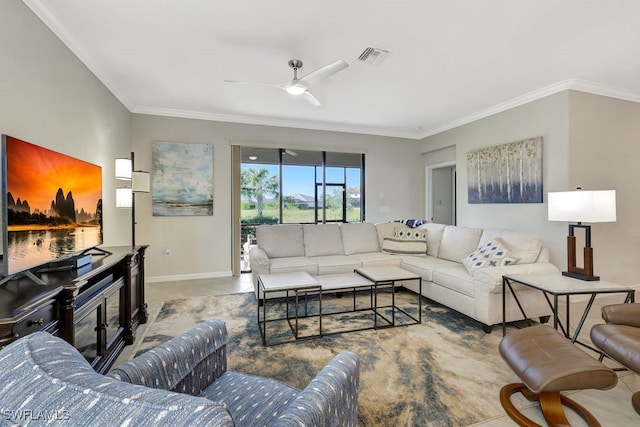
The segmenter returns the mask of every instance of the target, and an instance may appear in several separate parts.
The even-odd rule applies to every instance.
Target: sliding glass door
[[[234,205],[239,206],[233,223],[240,224],[239,241],[234,243],[234,247],[239,248],[240,258],[240,271],[249,271],[248,251],[255,242],[255,229],[259,224],[280,223],[296,223],[359,222],[364,220],[364,200],[362,196],[364,185],[364,155],[360,153],[347,153],[278,148],[267,148],[242,146],[234,147],[237,175],[240,181],[239,185],[234,185]]]

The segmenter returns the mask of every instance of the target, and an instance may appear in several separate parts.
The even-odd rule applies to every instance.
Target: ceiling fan
[[[289,67],[294,71],[293,80],[280,84],[276,84],[261,82],[252,82],[229,80],[224,81],[230,83],[253,84],[276,87],[284,90],[288,93],[295,96],[301,96],[310,103],[315,106],[322,105],[320,101],[309,92],[309,88],[319,81],[323,80],[336,73],[343,70],[349,66],[347,62],[341,59],[316,70],[302,77],[298,78],[298,70],[302,68],[303,62],[297,59],[293,59],[288,62]]]

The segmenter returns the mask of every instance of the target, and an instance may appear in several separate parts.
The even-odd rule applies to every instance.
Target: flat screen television
[[[2,208],[0,212],[2,224],[2,260],[1,275],[9,276],[82,253],[103,243],[102,214],[102,167],[2,134]]]

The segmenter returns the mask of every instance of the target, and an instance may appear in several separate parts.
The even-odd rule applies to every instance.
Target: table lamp
[[[616,222],[616,190],[590,191],[582,191],[579,187],[576,191],[558,192],[548,192],[548,221],[557,221],[577,222],[577,224],[569,224],[569,234],[567,238],[567,248],[568,270],[562,273],[566,276],[588,281],[598,281],[600,276],[593,276],[593,250],[591,246],[591,226],[582,223]],[[575,228],[583,228],[585,233],[585,243],[583,261],[583,267],[578,267],[576,261],[576,238],[574,234]]]

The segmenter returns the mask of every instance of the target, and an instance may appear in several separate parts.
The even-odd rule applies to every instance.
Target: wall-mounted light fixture
[[[150,173],[145,171],[134,170],[134,154],[132,151],[130,159],[124,158],[118,158],[115,162],[115,177],[117,180],[130,181],[130,187],[124,187],[116,188],[116,208],[132,208],[132,245],[135,245],[135,227],[136,223],[135,208],[135,193],[150,193]]]

